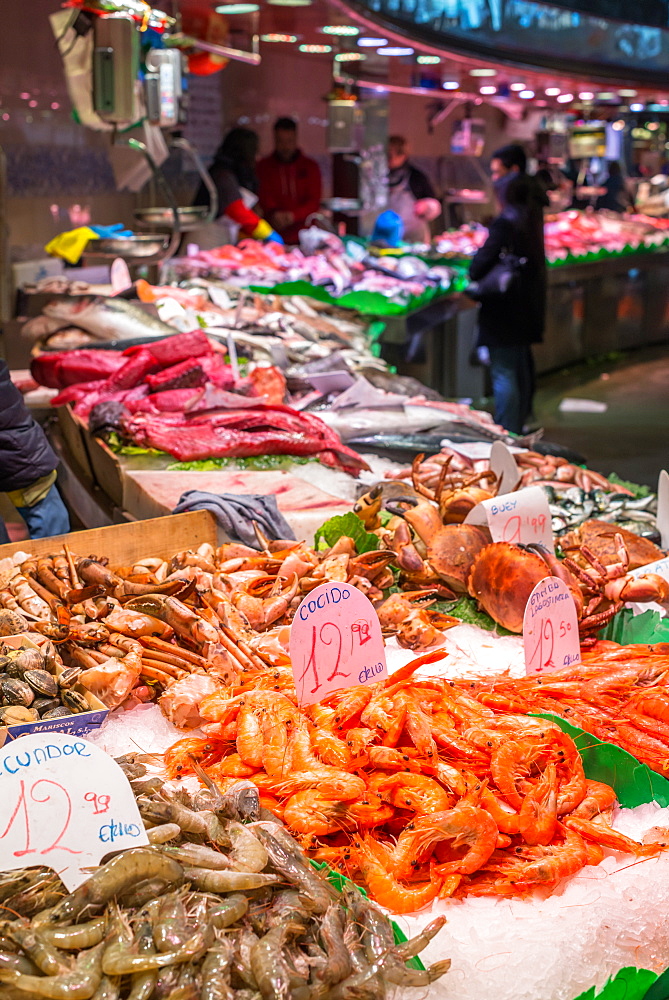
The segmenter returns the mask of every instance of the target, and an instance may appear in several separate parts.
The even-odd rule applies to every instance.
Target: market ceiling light
[[[417,58],[417,63],[423,65],[435,65],[441,63],[441,59],[439,56],[431,55],[419,55]],[[360,41],[357,43],[360,44]]]
[[[361,61],[367,58],[364,54],[357,52],[343,52],[335,54],[334,60],[338,62],[346,62]]]
[[[557,97],[561,94],[560,88],[556,87],[550,87],[545,89],[546,96],[551,97]]]
[[[268,34],[261,35],[261,41],[268,43],[293,43],[297,42],[297,35],[274,33],[270,33]]]
[[[332,36],[351,37],[359,35],[360,31],[358,27],[351,25],[327,25],[321,28],[321,32]]]
[[[659,123],[655,122],[648,122],[650,123],[646,123],[646,128],[651,131],[657,130],[659,127]]]
[[[590,101],[594,99],[594,93],[589,91],[579,92],[579,99],[585,101]]]
[[[493,85],[481,86],[479,92],[483,95],[493,95],[497,93],[497,88]]]
[[[377,49],[378,55],[393,56],[406,56],[414,54],[414,49],[410,47],[404,47],[387,46]]]
[[[573,101],[574,95],[570,93],[562,94],[556,97],[559,103],[567,103]]]
[[[526,83],[515,82],[510,85],[509,89],[514,92],[518,91],[522,91],[526,89]]]
[[[530,99],[534,98],[535,94],[534,90],[527,89],[519,92],[518,96],[522,99]]]
[[[324,54],[332,51],[332,45],[312,44],[302,44],[298,47],[300,52],[315,54]]]
[[[597,100],[615,100],[617,96],[616,94],[609,92],[601,92],[597,93]]]
[[[455,90],[459,89],[460,85],[459,81],[453,80],[446,80],[442,82],[442,88],[446,90]]]
[[[625,124],[624,120],[620,119],[612,123],[612,129],[616,131],[621,131],[625,128]]]
[[[623,89],[619,90],[620,97],[631,98],[637,96],[637,91],[633,89]]]
[[[386,38],[370,37],[365,36],[357,38],[357,45],[361,47],[375,48],[380,46],[384,46],[388,44],[388,39]]]
[[[493,69],[487,68],[476,68],[469,71],[469,75],[473,77],[486,77],[495,76],[497,71]]]
[[[640,103],[632,103],[634,104],[630,104],[630,111],[635,112],[639,112],[644,110],[644,105]]]
[[[305,7],[311,5],[312,0],[267,0],[268,4],[275,6],[292,7]]]
[[[253,3],[231,3],[219,5],[215,8],[216,12],[229,15],[238,14],[244,14],[253,13],[259,10],[259,4]]]

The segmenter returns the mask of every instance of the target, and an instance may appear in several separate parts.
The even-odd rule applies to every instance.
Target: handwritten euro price
[[[503,496],[484,501],[481,506],[484,510],[493,541],[523,544],[540,543],[550,550],[554,549],[550,513],[546,496],[539,487],[530,487]]]
[[[290,652],[299,704],[310,704],[321,700],[334,690],[378,680],[387,675],[382,637],[378,617],[368,599],[354,587],[344,584],[324,584],[309,593],[299,606],[291,627]]]
[[[537,539],[541,538],[545,533],[548,518],[544,514],[532,516],[528,515],[523,516],[515,514],[509,517],[505,522],[502,529],[502,541],[520,543],[521,540],[527,544],[528,536],[533,536]]]
[[[88,878],[113,843],[116,849],[147,844],[148,840],[131,787],[117,763],[97,746],[75,736],[55,733],[40,733],[23,737],[0,748],[0,794],[3,800],[0,815],[0,870],[10,871],[28,865],[46,865],[57,871],[68,889],[74,889]]]
[[[576,607],[573,597],[565,583],[557,577],[546,577],[535,586],[527,602],[524,615],[523,627],[526,673],[531,674],[555,671],[580,661],[580,645]]]

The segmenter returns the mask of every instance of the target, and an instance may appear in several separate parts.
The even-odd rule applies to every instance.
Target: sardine
[[[101,340],[126,340],[132,338],[146,338],[157,339],[175,334],[174,328],[132,303],[120,298],[82,295],[55,299],[44,305],[43,314],[51,319],[62,320],[64,325],[79,327]]]

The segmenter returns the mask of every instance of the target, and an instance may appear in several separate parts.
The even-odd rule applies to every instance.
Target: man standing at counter
[[[297,244],[299,231],[303,228],[308,217],[320,211],[321,191],[321,178],[320,169],[316,161],[304,155],[298,147],[296,122],[290,118],[283,117],[277,120],[274,127],[275,152],[259,161],[256,169],[259,185],[259,201],[266,219],[288,244]]]
[[[402,136],[394,135],[388,139],[388,208],[401,218],[404,226],[403,240],[408,243],[430,243],[430,222],[437,218],[441,211],[441,203],[436,199],[433,187],[426,175],[409,161],[408,141]]]

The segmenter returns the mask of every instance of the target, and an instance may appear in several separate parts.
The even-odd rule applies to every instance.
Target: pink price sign
[[[566,584],[557,577],[549,576],[537,583],[530,596],[524,612],[523,631],[526,674],[531,675],[553,672],[581,662],[577,612],[574,600]]]
[[[326,583],[312,590],[299,606],[292,623],[290,638],[290,653],[297,694],[298,704],[310,704],[320,701],[334,690],[380,681],[387,677],[384,645],[378,616],[371,602],[356,588],[344,583]]]

